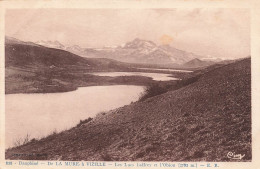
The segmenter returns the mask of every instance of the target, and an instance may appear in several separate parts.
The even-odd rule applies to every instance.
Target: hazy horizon
[[[78,45],[85,48],[90,47],[98,48],[106,46],[117,46],[133,40],[133,39],[138,38],[152,41],[159,45],[168,44],[178,49],[204,56],[209,56],[228,59],[245,57],[250,55],[250,11],[245,9],[9,9],[6,13],[6,25],[5,29],[6,35],[25,41],[30,41],[34,42],[42,40],[47,41],[58,41],[65,45]]]

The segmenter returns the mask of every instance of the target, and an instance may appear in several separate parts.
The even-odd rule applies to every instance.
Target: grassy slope
[[[142,102],[137,102],[127,106],[111,111],[104,115],[99,115],[91,121],[78,127],[45,138],[38,141],[34,141],[22,146],[8,150],[6,153],[6,159],[23,159],[74,160],[133,160],[187,161],[229,161],[226,155],[229,151],[241,154],[245,154],[244,160],[251,160],[251,80],[250,59],[246,59],[210,71],[201,76],[198,81],[183,88],[150,98]],[[47,156],[23,156],[18,157],[13,155],[15,153],[32,153],[47,154]]]

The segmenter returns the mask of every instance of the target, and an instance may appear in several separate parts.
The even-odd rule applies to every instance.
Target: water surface
[[[138,68],[136,69],[147,70],[156,70],[165,71],[176,72],[180,72],[189,73],[194,71],[187,70],[173,69],[163,69],[149,68]]]
[[[136,72],[96,72],[92,73],[87,73],[90,74],[98,76],[107,76],[111,77],[128,76],[142,76],[151,77],[153,80],[158,81],[163,81],[176,80],[180,80],[177,78],[171,77],[169,77],[173,75],[169,74],[157,73],[152,73]]]
[[[97,114],[103,111],[107,111],[113,109],[129,104],[133,101],[137,101],[144,90],[144,87],[140,86],[126,85],[117,85],[113,86],[100,86],[82,87],[75,91],[62,93],[34,94],[10,94],[5,96],[6,104],[6,148],[13,146],[13,143],[20,138],[24,138],[28,133],[31,138],[40,138],[49,134],[56,130],[58,132],[75,126],[81,120],[83,120],[89,117],[93,117]]]

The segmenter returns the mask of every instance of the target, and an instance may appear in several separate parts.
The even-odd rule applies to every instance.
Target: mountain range
[[[48,47],[60,49],[68,51],[83,57],[96,58],[107,58],[129,63],[155,64],[158,65],[174,65],[176,66],[184,64],[194,59],[201,59],[201,63],[204,62],[205,57],[181,50],[175,48],[169,45],[158,45],[152,41],[144,40],[137,38],[131,41],[119,46],[98,48],[83,48],[77,45],[70,46],[66,46],[57,41],[38,41],[34,43],[36,44]],[[205,59],[206,63],[201,65],[207,66],[214,61],[207,58]]]
[[[19,40],[15,38],[6,36],[5,40],[7,44],[16,44],[34,46],[41,47],[45,47],[54,49],[58,49],[70,52],[76,55],[86,58],[101,58],[110,59],[122,62],[129,63],[133,63],[149,65],[156,65],[161,67],[178,68],[195,68],[208,66],[218,62],[224,61],[222,59],[211,57],[205,57],[188,52],[177,49],[168,45],[156,45],[153,41],[142,40],[137,38],[131,41],[119,46],[108,47],[108,46],[101,48],[83,48],[77,45],[68,46],[64,45],[58,41],[47,41],[27,42]]]

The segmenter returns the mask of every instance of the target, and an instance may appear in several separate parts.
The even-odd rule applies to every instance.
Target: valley
[[[60,49],[45,47],[38,44],[7,38],[5,46],[5,89],[8,109],[6,117],[11,121],[21,112],[21,116],[25,115],[28,109],[33,110],[34,116],[40,117],[45,120],[50,117],[57,120],[59,116],[64,116],[63,121],[58,122],[46,120],[45,124],[50,123],[53,127],[48,130],[44,136],[35,137],[14,146],[7,147],[5,154],[6,159],[35,160],[62,160],[75,161],[79,160],[92,161],[233,161],[225,156],[228,152],[237,150],[246,155],[242,161],[250,161],[252,156],[251,143],[251,58],[245,58],[224,62],[216,62],[205,65],[197,59],[192,59],[177,66],[173,64],[155,64],[157,61],[134,63],[121,61],[108,58],[82,57],[67,51]],[[104,110],[99,109],[87,111],[87,107],[91,105],[102,108],[108,100],[111,101]],[[15,111],[16,102],[28,97],[20,105],[29,108]],[[133,43],[128,44],[123,48],[135,48],[134,44],[142,46],[139,39]],[[9,122],[9,132],[16,130],[17,124]],[[40,154],[46,154],[42,156],[15,156],[15,154]],[[65,123],[69,128],[62,126],[58,131],[54,131],[55,125]],[[79,105],[77,112],[67,106]],[[64,122],[75,115],[74,123]],[[32,124],[41,129],[36,119],[36,124],[28,121],[28,125]],[[35,100],[35,104],[27,105],[27,100]],[[148,78],[147,74],[155,74],[161,78],[155,79],[153,75]],[[132,92],[122,97],[119,95],[127,91]],[[41,108],[42,105],[49,105],[53,105],[46,109]],[[160,75],[167,76],[168,80],[162,80]],[[95,92],[101,97],[93,99]],[[127,98],[127,102],[114,105]],[[83,101],[94,99],[88,104]],[[133,86],[133,91],[125,87]],[[111,92],[105,92],[108,88]],[[52,108],[64,108],[61,110]]]
[[[143,67],[147,67],[161,68],[161,65],[156,65],[132,64],[104,58],[84,58],[60,49],[49,48],[35,44],[7,38],[6,41],[6,84],[6,94],[17,93],[44,93],[63,92],[75,90],[79,87],[101,85],[114,85],[119,84],[140,85],[147,86],[156,82],[151,77],[141,76],[119,76],[115,77],[107,76],[96,76],[92,74],[95,72],[133,72],[156,73],[169,73],[176,78],[183,78],[187,76],[187,73],[177,71],[173,72],[166,69],[139,69]]]

